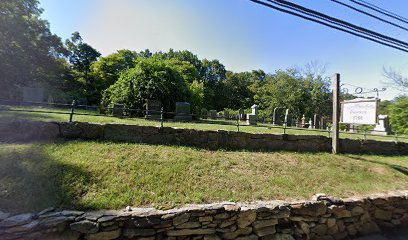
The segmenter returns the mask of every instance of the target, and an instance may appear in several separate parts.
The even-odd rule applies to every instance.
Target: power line
[[[354,3],[372,10],[385,15],[392,18],[408,24],[408,19],[407,19],[389,11],[379,7],[375,5],[362,0],[349,0]]]
[[[402,26],[387,20],[383,18],[379,17],[375,15],[362,10],[354,7],[345,3],[341,2],[337,0],[330,0],[332,1],[339,4],[344,6],[353,10],[361,13],[365,15],[369,16],[378,20],[389,24],[404,30],[407,31],[408,31],[408,28],[406,28]]]
[[[346,30],[342,25],[334,21],[330,21],[323,17],[319,17],[301,10],[295,7],[288,7],[281,3],[274,2],[272,1],[268,1],[277,4],[284,7],[293,9],[302,13],[298,13],[282,8],[276,6],[259,0],[249,0],[258,4],[292,15],[317,23],[324,25],[331,28],[339,30],[364,39],[368,40],[408,53],[407,44],[399,40],[393,39],[383,35],[385,38],[389,38],[386,40],[381,37],[376,36],[361,30],[357,30],[350,27],[345,27],[353,30]],[[398,41],[403,43],[403,45],[394,42],[394,40]],[[339,25],[343,27],[341,27],[335,25]],[[281,2],[283,1],[278,1]]]
[[[408,48],[408,43],[402,41],[391,37],[386,36],[377,32],[364,28],[358,26],[342,20],[327,15],[304,7],[287,1],[281,0],[266,0],[266,1],[300,12],[320,19],[349,29],[355,31],[368,35],[372,37],[379,38],[384,41],[394,44],[398,45],[401,47]]]

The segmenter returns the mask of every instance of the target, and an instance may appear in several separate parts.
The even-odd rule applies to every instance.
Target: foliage
[[[73,69],[72,74],[81,87],[76,91],[80,91],[79,95],[85,98],[86,102],[91,103],[97,103],[100,99],[100,95],[101,89],[98,88],[98,84],[93,77],[94,76],[89,76],[91,64],[97,60],[101,55],[98,51],[88,44],[83,42],[82,38],[78,32],[72,33],[71,39],[67,39],[65,43],[69,52],[69,60]]]
[[[193,114],[199,115],[201,114],[201,110],[204,106],[204,84],[196,80],[189,85],[190,94],[191,94],[190,100],[191,98],[192,109],[191,109]]]
[[[302,77],[299,72],[293,69],[289,69],[288,71],[278,71],[274,74],[267,75],[264,85],[257,92],[254,98],[259,101],[260,110],[264,110],[265,117],[272,117],[274,108],[279,107],[288,108],[295,117],[301,117],[304,113],[306,117],[311,117],[315,114],[324,115],[330,114],[331,103],[330,97],[331,95],[328,87],[329,85],[328,81],[323,79],[320,77],[315,79]]]
[[[245,72],[239,73],[235,73],[228,71],[226,75],[226,79],[223,85],[224,90],[225,89],[224,93],[226,97],[226,105],[230,108],[234,109],[245,108],[249,108],[253,102],[253,93],[249,87],[251,83],[251,73]]]
[[[91,63],[96,61],[101,55],[99,52],[88,44],[83,42],[83,40],[79,33],[80,32],[74,32],[71,37],[71,39],[67,39],[65,44],[70,52],[69,55],[69,60],[75,70],[87,74],[90,70]]]
[[[120,103],[124,104],[129,108],[142,108],[146,99],[153,99],[161,101],[165,110],[170,111],[174,110],[176,101],[187,101],[190,95],[187,81],[180,72],[177,71],[179,62],[168,60],[159,60],[152,58],[143,58],[139,59],[135,67],[124,71],[119,79],[116,83],[106,90],[104,98],[106,103]]]
[[[384,115],[390,115],[390,107],[393,103],[393,101],[386,100],[384,101],[380,101],[379,108],[379,114]]]
[[[133,68],[136,64],[135,60],[137,59],[137,53],[133,51],[127,50],[118,50],[117,52],[109,55],[105,57],[101,57],[98,61],[91,63],[91,69],[92,73],[97,82],[100,86],[101,91],[106,89],[115,83],[119,78],[121,72],[129,68]]]
[[[390,115],[390,119],[393,131],[398,133],[399,134],[408,134],[408,96],[401,96],[396,99],[394,103],[389,106]]]
[[[15,98],[18,93],[20,87],[29,86],[45,86],[54,87],[59,85],[60,74],[64,71],[64,67],[62,57],[67,53],[59,37],[51,33],[48,22],[40,18],[40,16],[43,10],[39,8],[39,2],[36,0],[1,0],[0,6],[0,95]]]

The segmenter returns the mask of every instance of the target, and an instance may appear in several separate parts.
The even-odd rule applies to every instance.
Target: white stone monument
[[[372,134],[381,135],[388,135],[392,132],[391,131],[389,123],[389,117],[386,115],[379,115],[378,118],[378,122],[376,126],[372,132]]]
[[[252,113],[251,114],[247,114],[247,124],[250,125],[257,125],[258,117],[258,105],[254,104],[251,108],[252,109]]]

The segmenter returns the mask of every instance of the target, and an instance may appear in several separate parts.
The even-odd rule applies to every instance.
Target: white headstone
[[[252,125],[256,125],[258,120],[258,105],[254,104],[251,108],[252,109],[252,113],[251,114],[247,114],[247,124]]]
[[[372,132],[372,134],[381,135],[389,135],[391,132],[389,122],[389,117],[386,115],[379,115],[378,118],[378,123]]]

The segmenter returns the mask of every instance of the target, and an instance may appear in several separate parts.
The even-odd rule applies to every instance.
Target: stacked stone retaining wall
[[[47,122],[29,122],[17,121],[8,123],[0,123],[0,141],[54,140],[59,138],[76,139],[96,139],[153,144],[178,145],[191,146],[200,148],[211,149],[253,150],[276,151],[319,152],[331,152],[331,138],[315,135],[295,135],[281,134],[251,133],[227,131],[212,131],[189,129],[184,129],[165,127],[163,128],[151,126],[125,125],[121,124],[95,124],[78,122],[72,123],[63,122],[59,123]],[[392,155],[408,155],[408,143],[387,141],[340,139],[340,151],[343,153],[362,153]]]
[[[37,240],[76,240],[83,239],[94,240],[130,239],[145,240],[164,239],[181,240],[194,239],[215,240],[226,239],[255,240],[260,239],[287,240],[312,239],[321,240],[348,239],[369,234],[396,227],[408,226],[408,190],[385,195],[371,197],[348,199],[343,200],[318,194],[313,201],[288,203],[280,202],[261,202],[250,204],[224,203],[204,205],[192,205],[182,208],[163,211],[150,208],[128,208],[118,211],[106,210],[87,212],[80,211],[47,209],[37,214],[29,214],[12,215],[0,211],[0,239],[9,240],[26,239]]]

